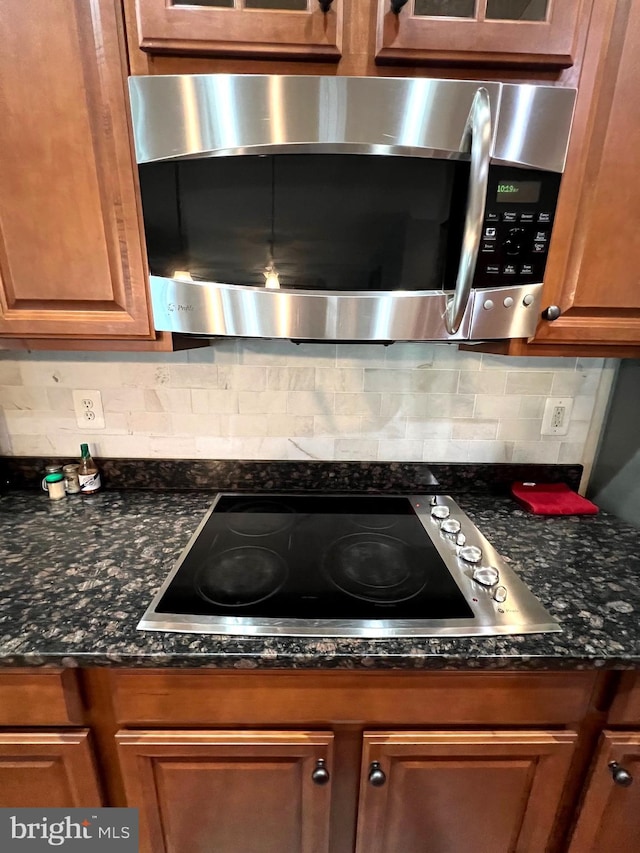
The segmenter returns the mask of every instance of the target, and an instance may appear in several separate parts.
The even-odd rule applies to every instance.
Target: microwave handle
[[[487,190],[492,138],[491,111],[488,91],[481,86],[476,92],[466,124],[463,143],[470,139],[470,152],[471,156],[468,203],[464,227],[461,256],[453,296],[449,298],[445,315],[445,324],[449,334],[455,334],[459,328],[469,301],[482,232]]]

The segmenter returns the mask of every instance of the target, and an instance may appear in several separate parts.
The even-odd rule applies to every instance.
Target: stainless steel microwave
[[[154,321],[156,329],[199,335],[327,341],[470,341],[531,336],[539,319],[542,285],[574,110],[575,90],[558,87],[455,80],[218,74],[131,77],[129,83],[149,264]]]

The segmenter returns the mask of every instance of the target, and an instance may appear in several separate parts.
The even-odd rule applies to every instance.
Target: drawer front
[[[640,675],[633,672],[623,673],[609,716],[609,725],[640,725]]]
[[[54,670],[0,670],[0,726],[31,726],[36,725],[51,726],[78,725],[83,723],[83,716],[76,671],[58,669]]]
[[[586,712],[596,677],[596,673],[389,673],[285,672],[253,673],[158,671],[135,672],[118,670],[110,673],[116,719],[120,725],[280,725],[308,725],[322,722],[409,725],[463,725],[467,724],[538,725],[566,725],[580,720]]]

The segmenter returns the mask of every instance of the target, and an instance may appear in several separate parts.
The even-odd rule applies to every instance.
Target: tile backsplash
[[[80,441],[88,441],[95,456],[140,458],[297,459],[392,461],[590,463],[593,429],[599,430],[603,406],[596,406],[596,394],[608,371],[602,359],[547,358],[508,358],[461,351],[447,344],[340,345],[227,340],[196,350],[163,354],[79,353],[5,353],[0,356],[0,451],[5,455],[78,456]],[[105,414],[105,429],[92,431],[78,427],[73,410],[72,389],[100,390]],[[567,436],[540,436],[545,400],[550,396],[571,396],[575,401]]]

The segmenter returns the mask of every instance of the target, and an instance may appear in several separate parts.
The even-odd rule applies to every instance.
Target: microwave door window
[[[173,163],[145,164],[140,167],[145,225],[152,274],[171,277],[176,270],[189,271],[193,278],[264,288],[268,270],[277,269],[280,288],[320,291],[352,291],[435,290],[452,286],[459,258],[468,163],[417,158],[330,154],[219,157]]]

